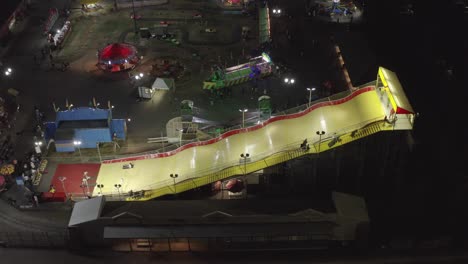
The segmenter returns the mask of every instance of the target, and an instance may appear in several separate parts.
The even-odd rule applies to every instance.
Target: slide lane
[[[295,144],[299,145],[306,137],[310,145],[319,140],[315,132],[321,130],[326,132],[322,139],[332,136],[336,132],[359,124],[363,126],[378,119],[384,119],[385,114],[373,86],[369,86],[360,89],[341,99],[322,102],[316,104],[304,111],[293,114],[273,117],[264,123],[243,129],[232,130],[212,139],[206,141],[190,143],[170,152],[144,155],[126,158],[103,161],[96,182],[104,185],[103,194],[117,194],[113,184],[122,184],[120,192],[124,192],[157,189],[166,186],[172,189],[173,181],[169,174],[178,174],[177,183],[237,165],[241,162],[240,153],[249,153],[251,161],[262,159],[282,151],[287,147]],[[135,166],[131,169],[123,169],[123,165],[131,162]],[[240,169],[232,169],[232,175],[241,174]],[[311,153],[315,152],[314,148],[311,148]],[[93,194],[97,195],[96,189]]]

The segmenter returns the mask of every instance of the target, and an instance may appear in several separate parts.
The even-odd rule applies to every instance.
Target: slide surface
[[[242,174],[242,168],[244,160],[239,156],[243,153],[249,153],[249,163],[257,161],[273,155],[292,147],[297,148],[307,138],[310,148],[309,153],[314,153],[318,151],[314,144],[320,140],[317,131],[326,131],[321,140],[337,135],[346,130],[361,128],[378,120],[384,120],[385,116],[381,103],[373,86],[369,86],[358,89],[344,98],[316,103],[306,110],[295,114],[276,116],[261,124],[243,129],[233,130],[207,141],[191,143],[170,152],[144,155],[135,157],[103,161],[96,182],[105,186],[102,190],[104,194],[117,194],[114,184],[121,184],[120,192],[123,193],[166,188],[165,194],[182,191],[188,189],[177,189],[178,184],[202,177],[216,171],[221,171],[227,168],[240,167],[233,171],[231,176]],[[177,174],[175,191],[173,179],[169,174]],[[133,163],[133,169],[123,169],[123,165],[128,165]],[[93,195],[98,195],[95,188]],[[211,179],[207,182],[217,181],[215,179]],[[269,166],[265,161],[264,167]],[[224,179],[230,175],[223,175]],[[253,171],[248,168],[247,172]]]

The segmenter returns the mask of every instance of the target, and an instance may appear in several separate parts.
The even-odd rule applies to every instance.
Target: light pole
[[[98,158],[99,156],[100,163],[102,163],[102,159],[99,146],[99,142],[96,142],[97,149],[98,153]]]
[[[178,174],[170,174],[170,176],[173,180],[174,195],[175,195],[177,194],[176,189],[176,179],[178,176]]]
[[[83,193],[84,197],[87,197],[89,199],[90,198],[89,195],[86,194],[85,189],[86,187],[83,183],[82,185],[81,183],[80,188],[82,188]]]
[[[62,176],[58,177],[58,178],[61,182],[63,190],[67,198],[68,198],[68,194],[66,190],[64,182],[67,178],[63,176]]]
[[[320,156],[320,152],[321,138],[325,133],[325,131],[321,131],[323,130],[319,131],[316,131],[316,133],[319,137],[319,143],[318,148],[317,159],[315,159],[314,174],[314,180],[313,178],[314,184],[317,180],[318,166],[318,160]]]
[[[311,100],[312,92],[316,90],[316,88],[307,88],[307,89],[309,92],[309,102],[308,107],[312,106],[311,105]]]
[[[175,130],[179,131],[179,147],[182,146],[182,139],[183,133],[183,129],[177,129]]]
[[[43,143],[41,142],[43,141],[38,141],[34,142],[35,146],[35,150],[37,154],[41,154],[42,150],[41,152],[41,147]]]
[[[243,153],[239,155],[241,156],[239,157],[243,158],[244,164],[244,174],[243,178],[244,180],[244,184],[246,196],[247,198],[247,184],[246,175],[247,171],[246,173],[246,168],[247,158],[249,158],[249,153]]]
[[[72,143],[76,146],[77,146],[79,153],[81,162],[83,162],[82,156],[81,154],[80,145],[83,143],[80,141],[75,141]]]
[[[137,17],[135,10],[134,0],[132,0],[133,17],[134,24],[134,28],[135,34],[139,31],[137,29],[137,25],[136,21]]]
[[[92,177],[88,176],[88,172],[86,170],[83,174],[82,183],[82,185],[86,186],[88,198],[90,195],[89,185],[88,180]]]
[[[239,110],[242,114],[242,128],[246,127],[245,126],[245,113],[249,110],[245,108],[246,109],[239,109]]]
[[[102,188],[105,186],[102,184],[97,184],[96,186],[98,187],[100,191],[99,194],[101,197],[103,195],[102,190]]]
[[[120,184],[114,184],[114,187],[117,189],[118,193],[120,202],[122,200],[121,197],[120,188],[123,186]]]
[[[318,151],[318,155],[320,154],[320,150],[321,140],[322,135],[326,134],[325,133],[325,131],[316,131],[316,134],[319,135]]]

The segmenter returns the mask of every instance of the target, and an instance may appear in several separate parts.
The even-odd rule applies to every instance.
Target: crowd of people
[[[39,196],[35,189],[34,180],[40,169],[41,161],[42,157],[41,152],[37,152],[33,146],[22,157],[20,153],[15,153],[15,141],[14,136],[19,137],[23,136],[24,130],[21,130],[12,135],[12,129],[6,129],[5,138],[6,138],[0,146],[7,149],[2,157],[2,152],[0,152],[0,156],[2,159],[2,166],[11,166],[11,171],[3,174],[5,181],[4,191],[11,189],[16,185],[21,185],[21,188],[14,188],[16,189],[20,189],[25,197],[21,201],[28,201],[29,205],[37,204],[37,196]],[[38,107],[34,107],[34,112],[33,112],[35,119],[32,130],[35,141],[42,141],[44,136],[42,124],[43,122],[43,114]],[[13,206],[21,206],[11,194],[9,194],[7,199]],[[10,115],[14,116],[21,110],[20,105],[17,106],[17,111],[15,111]],[[13,123],[10,127],[14,127]]]

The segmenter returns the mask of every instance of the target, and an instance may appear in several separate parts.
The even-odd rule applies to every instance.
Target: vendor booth
[[[156,91],[159,90],[163,90],[167,91],[171,90],[174,91],[175,89],[175,84],[174,79],[168,78],[156,78],[151,87],[152,88],[144,87],[142,86],[138,87],[138,94],[140,98],[147,99],[151,99]]]
[[[155,90],[174,90],[175,88],[175,86],[174,79],[168,78],[156,78],[156,79],[152,85],[152,87],[151,88]]]
[[[115,43],[107,46],[98,52],[98,61],[97,66],[103,70],[113,72],[117,72],[129,69],[133,69],[139,61],[139,57],[137,55],[137,49],[133,46],[128,44],[120,43]]]

